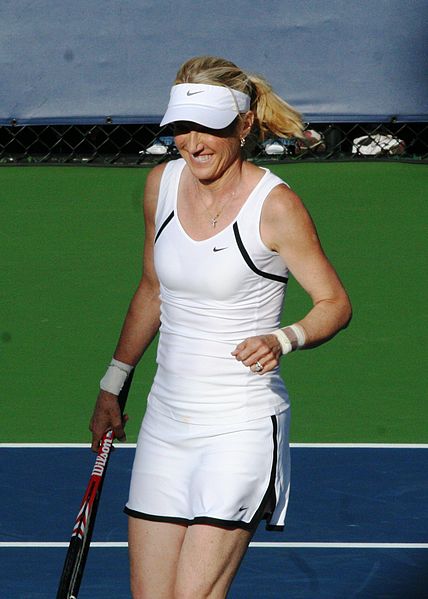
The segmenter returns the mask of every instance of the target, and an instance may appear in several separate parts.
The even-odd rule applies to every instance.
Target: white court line
[[[428,543],[365,543],[351,542],[347,543],[341,542],[251,542],[249,547],[262,548],[341,548],[345,549],[349,548],[378,549],[428,549]]]
[[[378,543],[338,542],[250,542],[250,548],[315,548],[364,549],[428,549],[428,543]],[[0,542],[0,548],[64,548],[68,547],[68,542]],[[91,542],[91,548],[127,548],[127,542]]]
[[[415,444],[391,443],[387,444],[377,443],[290,443],[291,448],[348,448],[403,449],[428,449],[428,444]],[[90,443],[0,443],[0,448],[45,448],[49,449],[62,448],[90,448]],[[136,449],[136,443],[128,443],[124,444],[118,443],[115,446],[116,449]]]
[[[65,448],[75,449],[84,448],[88,449],[91,447],[90,443],[0,443],[0,449],[5,448],[15,448],[19,449],[34,448],[48,449]],[[116,443],[114,448],[136,448],[136,443],[130,443],[124,444]]]

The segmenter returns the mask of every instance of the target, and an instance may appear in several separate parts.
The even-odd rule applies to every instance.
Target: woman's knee
[[[178,582],[176,585],[174,593],[174,599],[223,599],[226,597],[227,589],[222,589],[210,584],[205,583],[196,579],[190,583],[188,582],[185,584]]]

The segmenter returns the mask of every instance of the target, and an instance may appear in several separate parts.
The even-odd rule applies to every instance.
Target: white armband
[[[289,325],[283,329],[279,329],[275,330],[272,334],[276,336],[280,344],[283,355],[287,354],[304,346],[306,339],[305,333],[303,327],[297,324],[292,324],[294,325]],[[292,333],[289,337],[287,334],[287,329]]]
[[[133,366],[124,363],[113,358],[104,376],[100,382],[100,389],[107,391],[118,396],[129,375],[133,369]]]

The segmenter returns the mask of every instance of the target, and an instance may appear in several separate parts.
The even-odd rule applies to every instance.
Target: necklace
[[[225,208],[231,201],[231,200],[235,198],[236,194],[236,188],[229,196],[224,203],[222,207],[218,210],[214,216],[213,216],[211,212],[208,208],[201,194],[197,191],[200,199],[205,210],[206,211],[210,221],[213,228],[215,228],[219,219]],[[196,182],[195,183],[196,190],[197,189]]]

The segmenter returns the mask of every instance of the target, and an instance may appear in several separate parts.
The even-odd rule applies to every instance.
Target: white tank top
[[[167,164],[161,180],[156,217],[156,233],[154,253],[155,268],[160,282],[161,322],[157,359],[158,368],[148,400],[153,408],[177,420],[201,424],[219,422],[230,423],[250,420],[279,413],[288,407],[288,395],[278,369],[261,376],[255,374],[230,354],[245,337],[271,332],[279,327],[288,270],[279,255],[266,247],[260,236],[260,216],[264,200],[274,187],[285,182],[267,170],[247,199],[233,223],[211,238],[200,241],[193,240],[182,227],[177,215],[177,199],[180,177],[186,162],[180,159]]]

